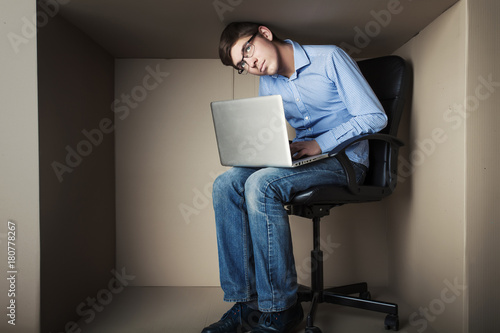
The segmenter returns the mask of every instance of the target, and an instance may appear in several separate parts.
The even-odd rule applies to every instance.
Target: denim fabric
[[[215,180],[213,187],[213,202],[215,212],[221,286],[224,292],[224,300],[230,302],[241,302],[258,301],[259,310],[263,312],[277,312],[285,310],[295,304],[297,298],[296,293],[298,288],[288,216],[284,208],[283,204],[289,201],[294,193],[319,184],[346,184],[346,179],[343,169],[336,158],[330,158],[295,168],[231,168]],[[355,169],[358,180],[364,177],[364,168],[355,164]]]

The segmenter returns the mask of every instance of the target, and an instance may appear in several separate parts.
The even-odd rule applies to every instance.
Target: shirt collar
[[[297,78],[297,74],[300,69],[310,64],[310,61],[305,51],[301,45],[291,40],[288,39],[283,41],[290,44],[293,46],[294,58],[294,63],[295,69],[294,73],[290,76],[290,80],[293,80]],[[276,78],[280,75],[276,74],[271,77]]]

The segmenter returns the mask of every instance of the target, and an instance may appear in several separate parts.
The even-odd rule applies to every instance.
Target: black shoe
[[[258,324],[258,321],[262,313],[260,311],[249,308],[246,304],[242,303],[236,303],[233,307],[222,316],[221,320],[208,326],[203,329],[201,333],[231,333],[248,332],[254,327]]]
[[[263,313],[260,318],[258,326],[252,329],[251,333],[288,333],[292,331],[303,319],[304,315],[303,310],[301,305],[298,301],[294,306],[286,310],[281,312],[267,313]]]

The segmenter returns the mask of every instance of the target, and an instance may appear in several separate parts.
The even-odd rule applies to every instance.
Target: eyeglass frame
[[[238,64],[236,67],[237,67],[237,70],[238,74],[242,74],[246,71],[244,70],[246,69],[238,67],[243,63],[246,63],[244,59],[245,59],[244,50],[247,46],[249,44],[255,47],[251,42],[258,34],[258,32],[255,32],[247,42],[243,45],[242,50],[242,59]]]

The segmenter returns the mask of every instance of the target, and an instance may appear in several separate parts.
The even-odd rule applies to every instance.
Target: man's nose
[[[250,68],[252,68],[256,67],[257,58],[253,56],[251,57],[245,59],[245,60],[247,64],[248,64]]]

